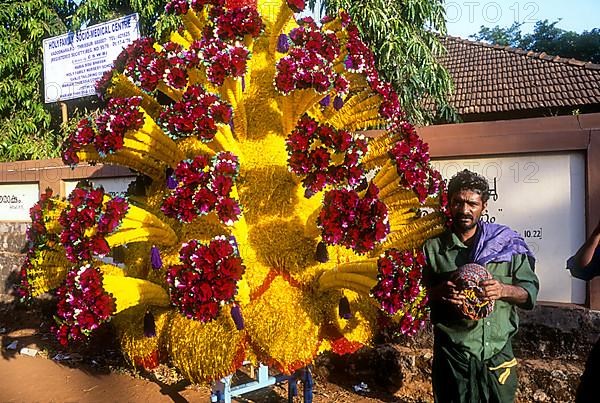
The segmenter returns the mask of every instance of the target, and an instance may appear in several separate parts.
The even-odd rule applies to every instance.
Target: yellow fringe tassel
[[[187,13],[181,16],[181,19],[186,30],[192,36],[194,40],[200,40],[202,37],[202,31],[206,23],[205,18],[205,14],[203,11],[199,17],[193,9],[189,9]]]
[[[144,228],[138,228],[119,230],[112,234],[108,235],[105,239],[111,247],[137,242],[142,242],[146,241],[161,245],[172,246],[177,242],[177,237],[174,231],[170,227],[168,231],[161,228],[149,227]]]
[[[155,160],[139,153],[121,149],[116,154],[109,154],[104,157],[101,157],[92,146],[85,146],[82,150],[77,152],[77,154],[81,161],[90,162],[99,162],[124,166],[129,167],[142,173],[150,177],[156,181],[164,180],[164,168]]]
[[[387,238],[378,248],[378,250],[384,250],[392,247],[402,250],[420,248],[425,240],[440,234],[444,231],[443,218],[442,214],[438,212],[434,212],[418,219],[389,234]]]
[[[353,262],[345,263],[341,264],[337,266],[337,271],[344,273],[353,273],[358,274],[363,273],[368,274],[374,277],[377,273],[377,264],[378,258],[371,258],[365,260]]]
[[[318,280],[319,289],[323,291],[329,289],[346,288],[361,291],[367,290],[367,292],[377,284],[377,280],[369,276],[363,274],[349,273],[337,271],[329,271],[323,273]]]
[[[165,307],[169,306],[170,302],[168,294],[162,287],[149,281],[131,277],[118,276],[107,274],[103,275],[103,288],[115,298],[116,304],[116,314],[124,310],[140,304],[159,306]]]

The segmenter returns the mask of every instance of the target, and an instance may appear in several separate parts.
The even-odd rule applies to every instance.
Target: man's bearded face
[[[453,194],[450,200],[450,211],[453,221],[453,225],[456,230],[460,232],[467,232],[476,227],[477,223],[487,206],[487,202],[483,202],[479,193],[469,190],[462,190]]]

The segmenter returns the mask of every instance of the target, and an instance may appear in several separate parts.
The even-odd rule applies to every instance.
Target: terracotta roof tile
[[[440,38],[448,52],[441,60],[453,78],[455,85],[455,92],[450,98],[451,103],[461,115],[486,111],[503,112],[561,106],[576,106],[600,103],[600,65],[537,52],[466,40],[459,38],[446,36]]]

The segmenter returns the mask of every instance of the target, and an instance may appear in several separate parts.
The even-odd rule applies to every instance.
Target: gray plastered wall
[[[10,292],[11,284],[14,280],[22,263],[25,256],[21,251],[25,245],[26,239],[26,235],[27,223],[18,223],[0,222],[0,294],[7,294]]]

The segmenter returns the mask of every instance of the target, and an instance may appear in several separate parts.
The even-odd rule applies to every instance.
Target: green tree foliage
[[[62,116],[58,103],[44,104],[42,45],[43,39],[63,34],[70,30],[76,29],[83,24],[87,26],[135,12],[139,13],[143,34],[159,37],[166,30],[173,26],[174,21],[162,16],[166,0],[84,0],[80,1],[66,0],[13,0],[0,2],[0,161],[8,161],[57,157],[65,134],[65,128],[73,125],[71,121],[61,129]],[[70,114],[79,107],[95,108],[93,96],[86,99],[68,101]]]
[[[174,16],[165,16],[164,9],[169,0],[82,0],[75,12],[73,16],[73,28],[78,29],[82,24],[91,25],[134,13],[138,13],[140,18],[140,28],[142,36],[150,36],[160,39],[162,35],[177,28],[179,24]]]
[[[522,23],[514,22],[510,27],[504,28],[498,26],[490,27],[481,26],[479,33],[469,36],[473,39],[503,46],[507,46],[516,47],[521,44],[522,39],[521,28]]]
[[[42,80],[42,60],[41,43],[43,38],[60,34],[66,31],[65,19],[72,10],[73,3],[62,0],[30,0],[26,1],[0,1],[0,67],[0,161],[45,157],[55,155],[61,138],[53,122],[52,115],[60,115],[57,106],[46,108],[43,103]]]
[[[439,40],[439,34],[444,35],[446,31],[445,16],[443,1],[439,0],[321,0],[321,11],[328,15],[337,15],[339,8],[346,9],[359,29],[363,38],[376,55],[377,67],[384,78],[392,83],[398,92],[404,109],[413,123],[426,124],[436,121],[456,121],[456,115],[446,100],[452,89],[451,77],[446,70],[439,62],[439,57],[445,50]],[[428,106],[432,100],[437,106],[437,115],[433,114]],[[309,5],[313,10],[318,6],[319,0],[310,0]]]
[[[470,38],[491,43],[551,54],[567,58],[572,58],[596,63],[600,63],[600,28],[595,28],[589,31],[584,31],[580,34],[574,32],[561,29],[556,26],[561,20],[555,21],[551,23],[547,20],[536,22],[533,33],[522,35],[521,30],[522,24],[516,23],[506,28],[496,26],[492,28],[481,26],[478,33],[470,36]]]

